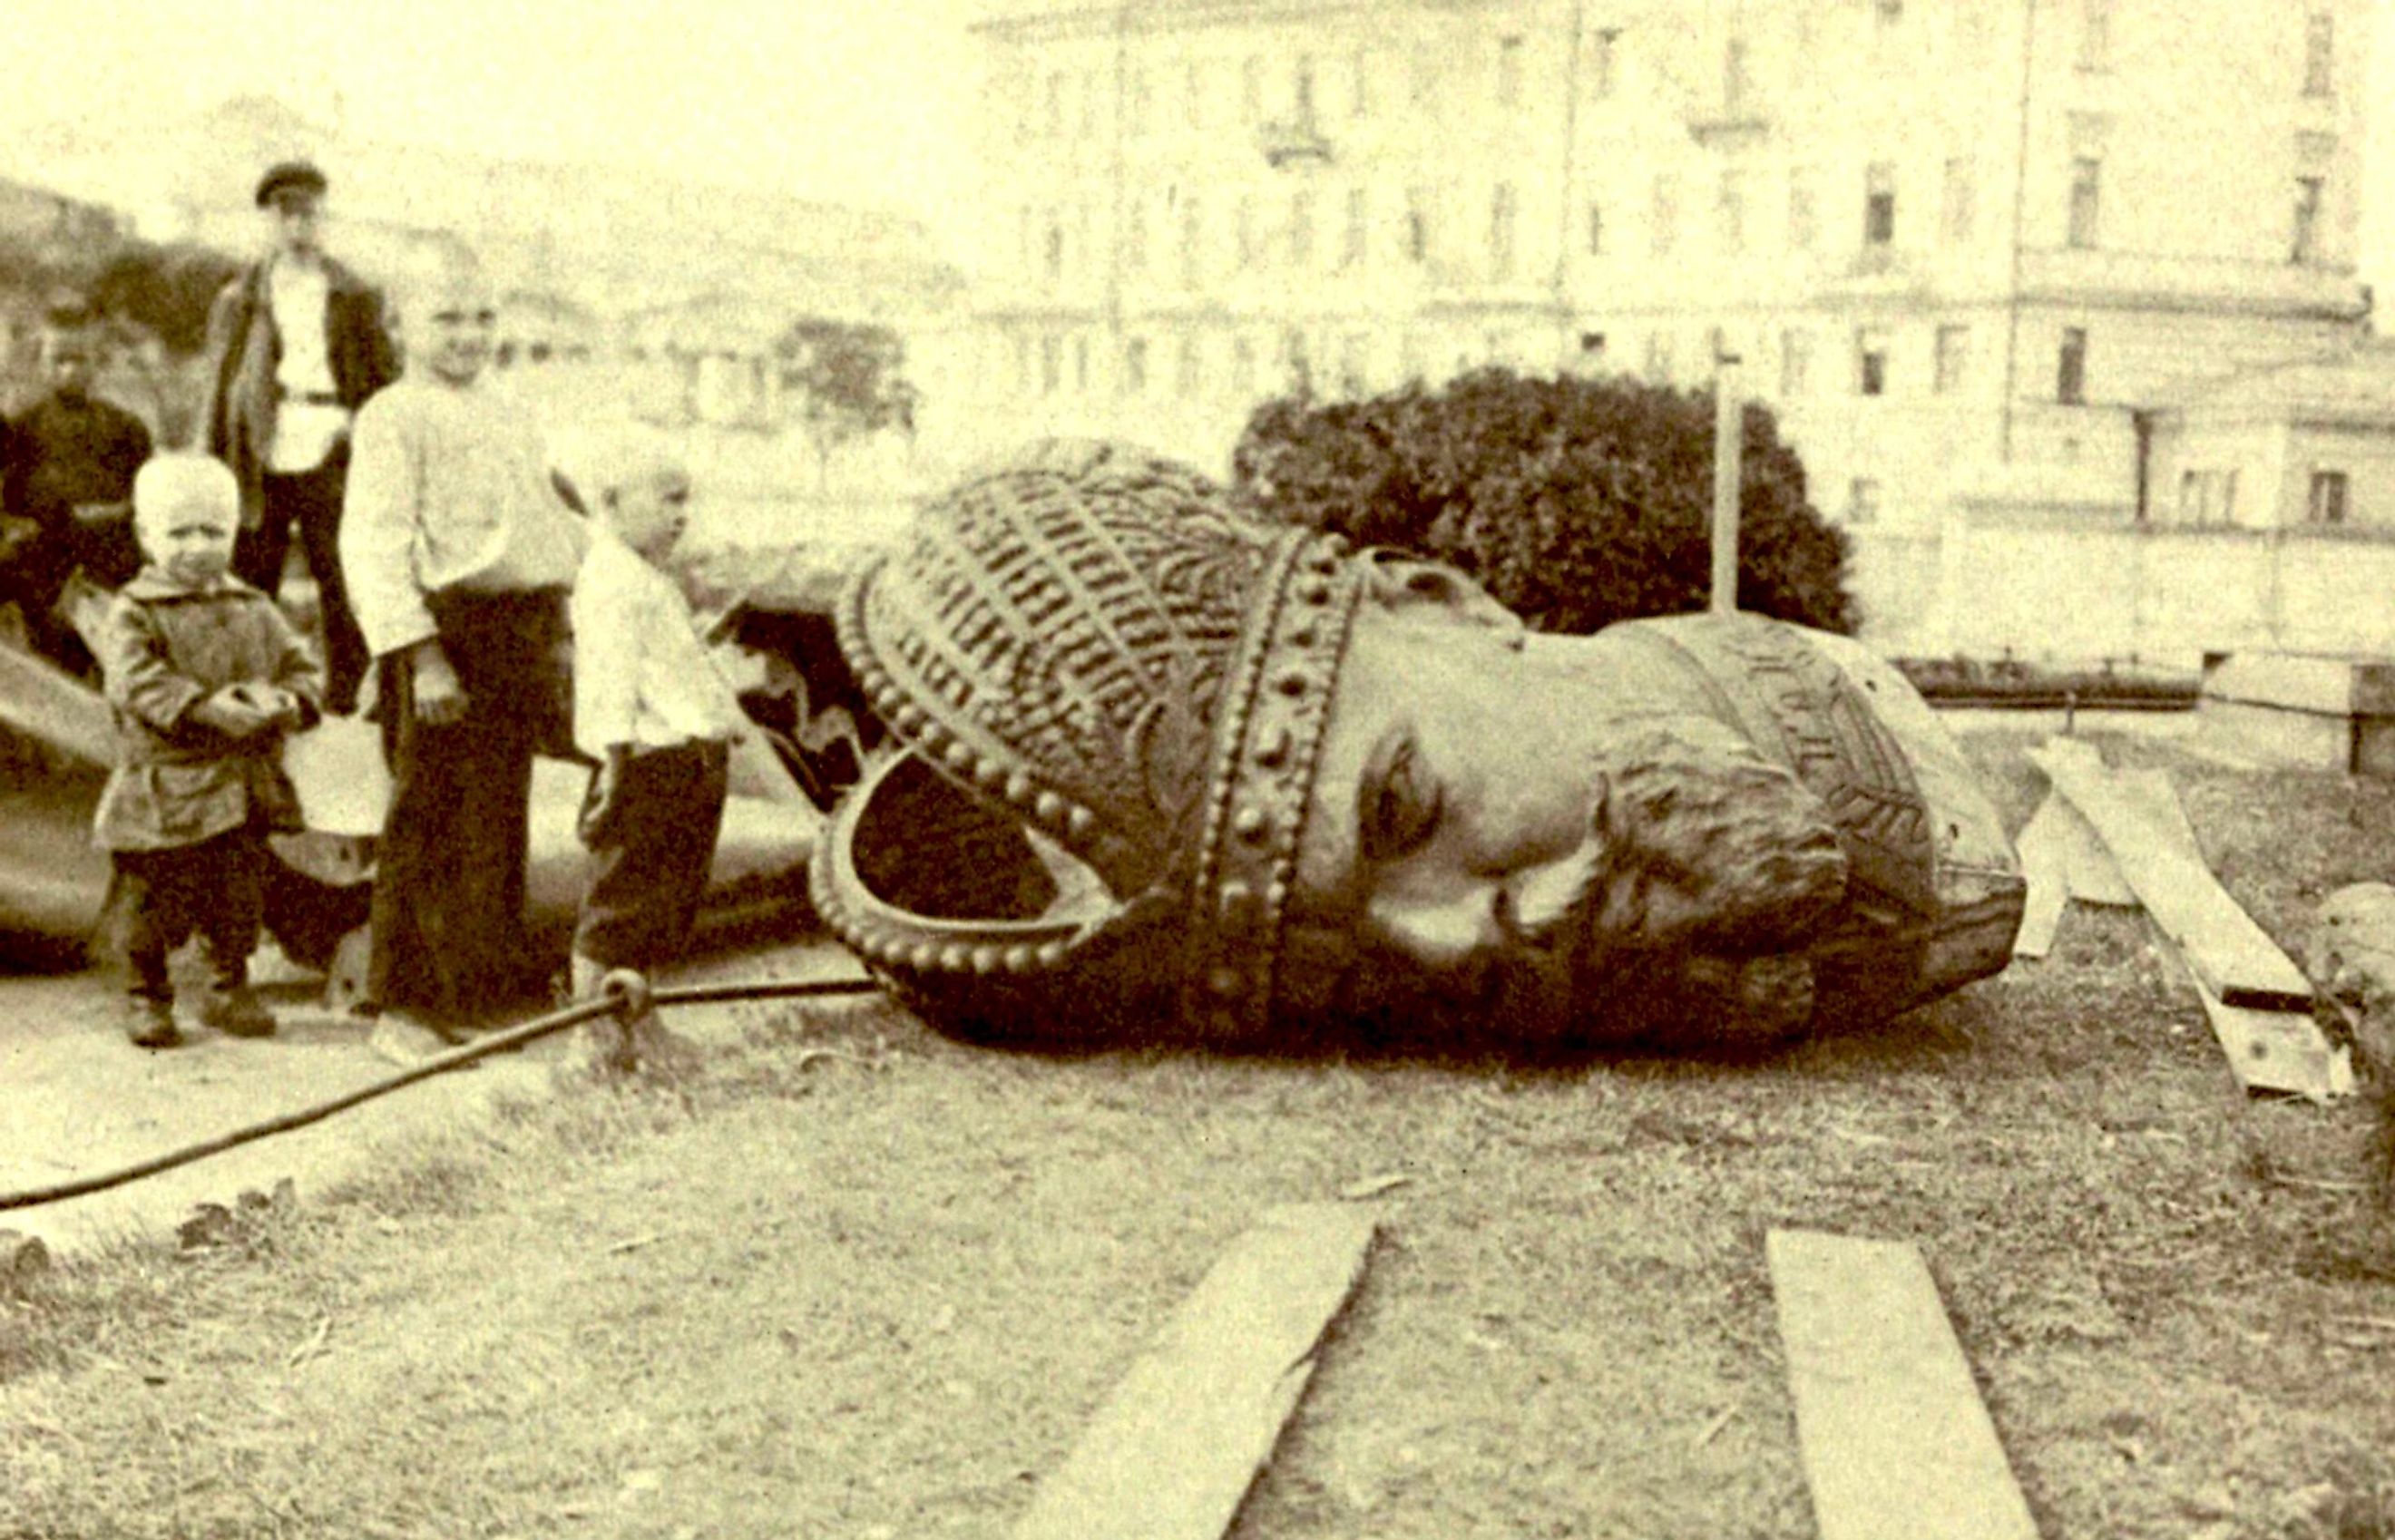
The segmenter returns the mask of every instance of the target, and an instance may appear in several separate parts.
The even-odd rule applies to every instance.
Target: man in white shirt
[[[232,466],[243,491],[242,526],[234,561],[235,574],[270,594],[278,593],[295,529],[319,593],[327,669],[326,709],[342,715],[353,709],[368,658],[348,597],[337,551],[351,423],[355,411],[397,375],[396,358],[374,292],[322,249],[321,230],[326,178],[313,165],[294,161],[273,165],[258,182],[255,199],[268,219],[273,241],[269,256],[246,268],[218,296],[210,313],[202,446]]]

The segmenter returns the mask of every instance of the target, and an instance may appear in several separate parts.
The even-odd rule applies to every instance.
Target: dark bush
[[[93,288],[93,297],[102,310],[155,336],[169,354],[188,357],[204,346],[208,311],[217,294],[240,270],[238,261],[213,249],[187,244],[157,245],[137,241],[126,244],[100,270]]]
[[[37,309],[59,291],[79,291],[89,283],[105,254],[90,247],[58,239],[32,237],[18,231],[0,232],[0,288],[30,297]]]
[[[1267,516],[1345,534],[1362,544],[1403,546],[1462,568],[1541,630],[1584,634],[1619,620],[1701,609],[1709,592],[1713,419],[1711,396],[1617,379],[1526,378],[1495,367],[1465,375],[1435,390],[1417,384],[1365,401],[1321,403],[1281,398],[1257,409],[1234,453],[1234,484]],[[1806,503],[1805,470],[1766,408],[1750,403],[1743,415],[1739,600],[1742,609],[1847,634],[1859,617],[1843,585],[1847,540]]]

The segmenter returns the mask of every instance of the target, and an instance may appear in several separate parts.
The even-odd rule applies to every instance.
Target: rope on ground
[[[126,1166],[39,1188],[0,1193],[0,1212],[33,1207],[107,1191],[169,1171],[244,1145],[311,1125],[373,1099],[603,1016],[632,1017],[645,1005],[681,1005],[825,996],[869,992],[877,987],[869,979],[774,981],[672,987],[638,994],[613,987],[602,997],[563,1007],[430,1058],[385,1078],[331,1099]]]

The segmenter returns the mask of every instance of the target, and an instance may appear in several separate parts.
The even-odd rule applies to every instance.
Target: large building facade
[[[1494,361],[1531,371],[1622,372],[1700,388],[1734,354],[1740,389],[1772,403],[1807,465],[1814,504],[1856,529],[1860,587],[1874,636],[1912,649],[1945,646],[1972,573],[1953,571],[1957,522],[2166,521],[2179,504],[2151,484],[2155,415],[2203,379],[2352,349],[2369,304],[2355,276],[2369,6],[2361,0],[1134,0],[1123,5],[1018,5],[984,24],[982,262],[963,384],[985,432],[1122,431],[1219,467],[1253,403],[1301,383],[1321,397],[1370,392]]]

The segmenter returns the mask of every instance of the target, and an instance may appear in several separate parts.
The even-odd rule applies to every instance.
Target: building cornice
[[[1106,36],[1119,30],[1145,35],[1221,26],[1316,21],[1360,15],[1381,15],[1390,8],[1389,0],[1131,0],[1125,4],[1099,5],[1062,3],[1034,11],[989,18],[971,24],[970,30],[985,38],[1004,41],[1050,41]],[[1488,8],[1502,0],[1411,0],[1420,8],[1450,11]]]
[[[1037,11],[990,17],[970,24],[968,30],[985,40],[1012,41],[1044,41],[1077,36],[1096,36],[1109,34],[1122,22],[1131,7],[1124,5],[1079,5],[1061,4]]]
[[[2313,300],[2220,292],[2157,292],[2150,290],[2050,285],[2027,288],[2021,295],[2022,305],[2046,308],[2217,316],[2221,315],[2356,323],[2370,314],[2370,305],[2357,294],[2346,301]]]
[[[1699,296],[1623,304],[1579,291],[1568,296],[1561,308],[1580,316],[1637,320],[1701,316],[1710,319],[1741,315],[1762,318],[1801,315],[1931,318],[1969,312],[2010,310],[2014,298],[1999,290],[1944,296],[1931,290],[1872,294],[1802,292],[1737,303],[1724,303]],[[2153,290],[2050,285],[2023,289],[2018,301],[2024,308],[2316,321],[2340,324],[2357,323],[2370,313],[2370,306],[2357,296],[2346,300],[2307,300],[2213,291],[2158,292]]]

